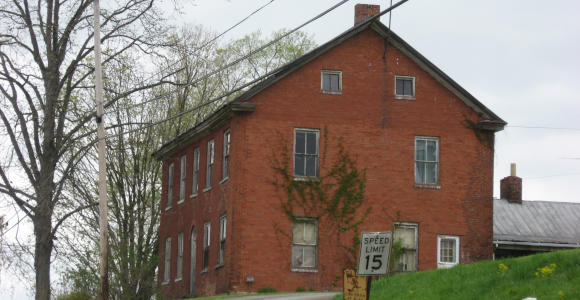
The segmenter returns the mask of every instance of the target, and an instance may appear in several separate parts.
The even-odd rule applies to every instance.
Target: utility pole
[[[94,0],[94,41],[95,63],[95,82],[96,102],[97,110],[96,114],[98,145],[99,181],[99,214],[100,236],[100,290],[98,299],[103,300],[108,300],[108,222],[108,214],[106,182],[106,153],[105,142],[104,119],[103,91],[102,80],[101,55],[100,26],[100,9],[99,0]]]

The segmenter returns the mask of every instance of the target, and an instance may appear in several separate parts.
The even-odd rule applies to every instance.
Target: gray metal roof
[[[524,201],[520,204],[516,203],[512,203],[503,199],[494,199],[494,211],[493,216],[494,224],[493,228],[494,242],[518,243],[519,242],[539,244],[567,244],[571,246],[580,246],[580,203],[540,201]]]

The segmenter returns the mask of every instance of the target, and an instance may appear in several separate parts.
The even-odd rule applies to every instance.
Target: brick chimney
[[[508,200],[509,202],[522,204],[522,179],[516,176],[516,164],[512,162],[511,167],[511,172],[510,176],[503,178],[500,182],[500,198]]]
[[[380,5],[359,4],[355,4],[355,14],[354,25],[356,25],[367,18],[368,17],[376,15],[380,13]]]

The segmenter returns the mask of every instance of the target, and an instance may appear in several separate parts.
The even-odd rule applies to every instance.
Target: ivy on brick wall
[[[345,148],[340,138],[331,150],[335,153],[335,159],[329,167],[327,159],[328,143],[327,132],[325,128],[322,142],[323,150],[320,156],[320,176],[316,178],[295,178],[293,174],[292,153],[288,147],[289,143],[280,137],[280,149],[273,156],[272,165],[275,175],[272,181],[280,196],[280,207],[283,213],[292,221],[300,217],[308,217],[315,218],[331,225],[336,231],[339,244],[349,252],[352,265],[356,262],[357,249],[360,243],[359,228],[372,208],[365,205],[364,197],[366,177],[366,172],[358,167],[356,162]],[[341,240],[341,235],[346,233],[353,233],[350,242],[343,244]]]

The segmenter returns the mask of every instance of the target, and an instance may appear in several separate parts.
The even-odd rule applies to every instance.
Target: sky
[[[555,0],[551,1],[521,0],[499,1],[469,0],[410,0],[392,12],[391,29],[509,124],[503,131],[496,133],[494,168],[494,196],[499,198],[499,180],[509,175],[510,163],[517,163],[517,175],[523,179],[523,199],[530,200],[580,202],[580,196],[572,189],[580,180],[580,47],[580,1]],[[269,5],[223,37],[222,42],[235,39],[258,30],[267,35],[282,28],[293,29],[340,1],[337,0],[209,0],[177,1],[179,13],[167,7],[167,16],[174,25],[202,25],[207,29],[219,33],[241,20],[258,8],[271,1]],[[320,45],[346,30],[353,25],[355,3],[380,4],[382,9],[388,7],[390,1],[350,1],[304,28]],[[25,286],[5,272],[0,273],[0,299],[32,299]],[[385,25],[389,22],[388,14],[380,19]]]

